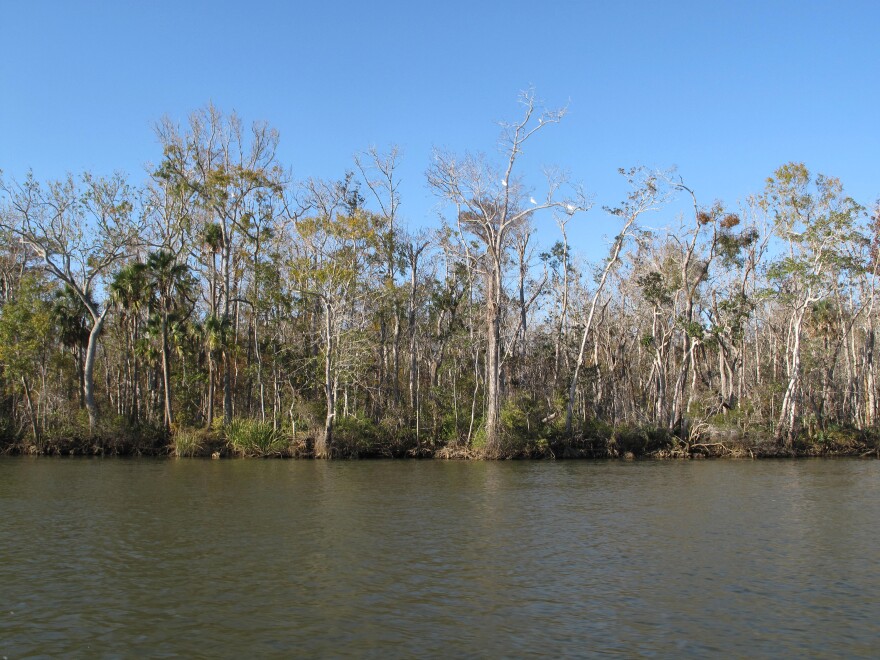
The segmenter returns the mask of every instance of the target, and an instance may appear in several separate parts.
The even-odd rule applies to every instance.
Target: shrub
[[[499,450],[491,454],[487,453],[485,424],[481,423],[474,434],[471,446],[473,450],[487,458],[508,458],[541,457],[552,455],[549,438],[552,427],[542,421],[543,409],[529,397],[520,396],[504,403],[500,411],[499,424]]]
[[[371,420],[352,417],[337,417],[333,431],[333,454],[337,456],[353,458],[363,455],[382,455],[387,452],[381,444],[378,430],[376,426]]]

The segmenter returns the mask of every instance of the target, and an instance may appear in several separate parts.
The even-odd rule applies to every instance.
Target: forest
[[[491,155],[434,151],[426,182],[443,208],[443,221],[414,231],[402,221],[398,148],[366,150],[337,179],[295,178],[277,156],[279,135],[268,123],[249,123],[210,105],[193,113],[182,127],[165,118],[155,126],[162,153],[142,184],[125,175],[71,174],[58,181],[0,176],[0,450],[10,453],[208,456],[515,458],[857,455],[876,453],[880,410],[875,354],[880,206],[848,197],[841,181],[792,161],[767,174],[765,187],[732,207],[713,199],[711,191],[694,190],[675,171],[619,170],[630,192],[615,207],[595,208],[589,193],[559,170],[525,171],[522,150],[564,120],[565,110],[546,110],[525,94],[516,120],[501,126],[500,149]],[[601,213],[611,229],[601,258],[588,262],[567,239],[574,222]]]

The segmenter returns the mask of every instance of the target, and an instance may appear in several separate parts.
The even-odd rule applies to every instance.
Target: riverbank
[[[501,456],[489,457],[480,446],[399,439],[382,439],[375,436],[361,437],[344,434],[335,439],[333,457],[339,459],[426,459],[449,460],[522,459],[538,460],[567,459],[617,460],[656,459],[691,460],[723,458],[758,459],[816,457],[880,457],[880,436],[874,432],[851,429],[802,436],[790,447],[779,445],[768,436],[751,436],[729,429],[712,429],[695,440],[685,441],[664,430],[649,428],[609,428],[568,441],[563,438],[520,439],[507,445]],[[235,423],[226,429],[182,429],[170,434],[158,429],[131,429],[126,433],[83,434],[43,439],[39,442],[23,438],[5,442],[0,453],[10,455],[223,458],[262,458],[315,459],[314,438],[306,434],[291,439],[259,423]]]

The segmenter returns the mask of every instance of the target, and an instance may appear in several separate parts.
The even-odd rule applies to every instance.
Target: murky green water
[[[507,463],[85,460],[0,459],[0,655],[14,658],[37,655],[124,656],[440,656],[467,657],[592,655],[605,652],[667,656],[878,656],[880,645],[880,461],[659,462],[655,463],[577,462]]]

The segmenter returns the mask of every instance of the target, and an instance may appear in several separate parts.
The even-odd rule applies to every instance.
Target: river
[[[834,460],[615,462],[304,461],[2,458],[0,466],[0,656],[168,657],[291,656],[423,657],[578,656],[615,653],[631,656],[878,656],[880,646],[880,461]]]

